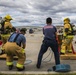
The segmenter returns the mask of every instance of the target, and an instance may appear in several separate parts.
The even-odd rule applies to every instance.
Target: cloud
[[[45,21],[47,17],[51,17],[53,20],[53,24],[56,25],[63,25],[63,20],[65,17],[69,17],[71,20],[71,22],[76,24],[76,20],[75,22],[76,18],[76,0],[58,0],[60,1],[56,0],[0,0],[0,16],[4,17],[6,14],[10,14],[12,16],[13,20],[11,21],[14,26],[17,25],[15,26],[22,25],[26,25],[24,26],[28,25],[32,25],[43,26],[47,23]]]

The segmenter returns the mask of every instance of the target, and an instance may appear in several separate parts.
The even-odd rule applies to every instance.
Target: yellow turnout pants
[[[7,53],[6,63],[8,66],[11,65],[13,65],[13,57],[15,54],[18,58],[18,61],[16,66],[19,68],[23,68],[26,57],[25,52],[24,54],[24,49],[16,44],[15,42],[7,42],[3,47],[5,51],[6,55]]]
[[[71,52],[72,54],[72,43],[73,37],[71,38],[66,38],[63,40],[62,41],[61,49],[61,53]]]

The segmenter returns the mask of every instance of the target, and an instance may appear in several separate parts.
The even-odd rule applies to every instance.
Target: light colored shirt
[[[15,42],[19,45],[21,45],[21,43],[24,44],[26,44],[26,37],[22,34],[19,33],[19,35],[16,40]],[[11,34],[9,41],[10,42],[14,42],[14,40],[16,36],[18,33],[15,33]]]

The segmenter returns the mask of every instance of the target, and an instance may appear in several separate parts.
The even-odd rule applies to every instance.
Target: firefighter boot
[[[68,50],[68,53],[72,53],[72,50]]]
[[[9,65],[8,67],[10,71],[11,70],[13,69],[13,65]]]
[[[26,69],[25,68],[23,65],[23,68],[20,68],[16,67],[18,71],[22,71]]]
[[[62,46],[60,53],[62,55],[64,55],[66,51],[66,46]]]

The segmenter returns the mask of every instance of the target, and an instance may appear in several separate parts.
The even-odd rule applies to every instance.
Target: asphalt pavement
[[[30,36],[26,35],[27,41],[26,49],[25,50],[26,54],[25,69],[25,70],[21,72],[17,71],[16,67],[15,66],[17,61],[15,59],[13,63],[14,63],[14,66],[12,70],[10,71],[9,72],[8,68],[6,64],[6,60],[1,60],[0,58],[0,73],[9,73],[7,74],[12,73],[20,73],[31,74],[38,73],[43,74],[43,73],[47,74],[52,73],[56,73],[53,71],[48,72],[47,70],[55,65],[55,62],[53,53],[50,48],[50,51],[48,48],[48,51],[44,54],[43,59],[41,66],[41,68],[39,69],[36,68],[37,59],[38,55],[41,45],[43,37],[42,35],[38,34],[39,35],[35,34],[31,34],[33,35],[28,35]],[[61,64],[69,64],[71,68],[71,71],[69,72],[74,73],[75,73],[76,69],[76,60],[60,60],[61,62]]]

